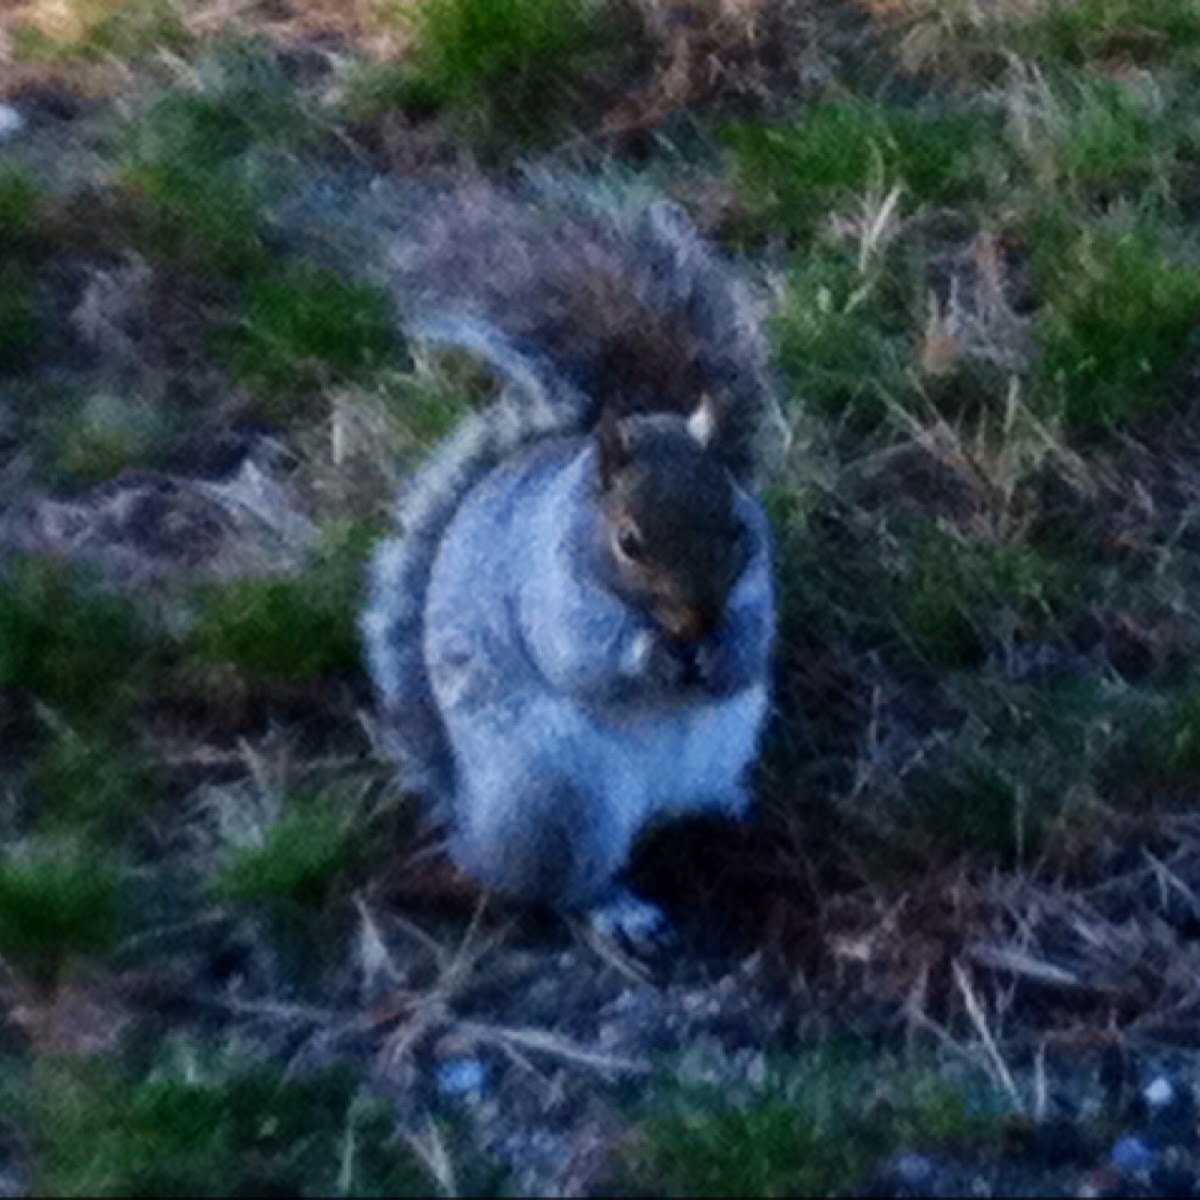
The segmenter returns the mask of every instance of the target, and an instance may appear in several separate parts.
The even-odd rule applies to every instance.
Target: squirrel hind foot
[[[587,924],[595,935],[637,958],[649,959],[659,955],[673,947],[676,941],[676,932],[665,912],[658,906],[637,896],[627,888],[614,887],[602,901],[591,906],[585,913]]]

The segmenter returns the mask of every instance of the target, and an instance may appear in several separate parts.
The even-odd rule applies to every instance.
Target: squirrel
[[[486,888],[568,912],[584,912],[605,932],[636,942],[668,932],[663,915],[620,883],[636,839],[651,821],[704,810],[743,817],[768,707],[775,620],[772,538],[756,487],[787,442],[787,429],[771,379],[760,323],[746,283],[705,242],[678,205],[594,197],[580,181],[542,178],[518,187],[481,183],[456,187],[393,240],[386,271],[410,340],[468,353],[493,373],[499,390],[491,403],[467,416],[409,483],[398,502],[396,534],[377,545],[361,627],[387,749],[398,762],[403,787],[425,799],[448,829],[451,858]]]

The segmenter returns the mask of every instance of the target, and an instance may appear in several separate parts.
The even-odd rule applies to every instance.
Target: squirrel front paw
[[[665,637],[654,637],[648,669],[648,677],[655,686],[670,691],[677,691],[694,685],[699,681],[696,648],[688,644]]]
[[[649,674],[654,656],[656,639],[651,631],[640,628],[630,637],[620,661],[621,673],[628,678],[641,679]]]
[[[736,668],[734,657],[719,638],[713,638],[698,647],[696,655],[696,670],[702,684],[707,691],[716,696],[727,696],[738,690],[741,685]]]
[[[654,631],[642,630],[631,641],[625,665],[627,677],[641,680],[665,691],[697,690],[720,696],[731,694],[741,686],[733,656],[718,636],[699,644],[672,639]]]

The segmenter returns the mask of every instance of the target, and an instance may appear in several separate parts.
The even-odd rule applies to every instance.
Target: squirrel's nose
[[[668,632],[675,639],[686,642],[702,642],[712,633],[717,623],[715,615],[703,609],[688,608],[674,615],[673,620],[668,623]]]

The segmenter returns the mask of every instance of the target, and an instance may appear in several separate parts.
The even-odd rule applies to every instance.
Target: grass
[[[253,278],[270,258],[259,220],[261,206],[282,187],[288,156],[314,137],[311,119],[273,56],[255,51],[254,46],[234,43],[213,60],[197,86],[169,91],[132,119],[125,131],[121,153],[124,184],[147,205],[146,234],[148,247],[167,260],[214,266],[237,279]]]
[[[917,331],[911,300],[902,283],[886,271],[863,270],[850,251],[806,255],[788,275],[784,297],[777,311],[773,333],[778,365],[805,404],[835,420],[877,423],[893,403],[903,404],[911,396]]]
[[[37,225],[40,203],[40,195],[34,178],[15,170],[5,170],[0,173],[0,371],[21,366],[28,358],[34,343],[37,330],[33,267],[37,248]]]
[[[80,957],[101,958],[114,946],[121,923],[121,881],[117,869],[96,856],[95,849],[67,843],[40,847],[25,855],[9,847],[0,861],[0,951],[8,962],[21,968],[35,983],[52,984],[72,961]]]
[[[1144,64],[1191,58],[1200,50],[1200,14],[1185,0],[1082,0],[1077,4],[1048,4],[1015,27],[1016,43],[1028,55],[1077,65],[1103,59],[1131,59]]]
[[[846,1195],[865,1184],[874,1164],[894,1150],[945,1150],[984,1143],[998,1132],[997,1117],[971,1109],[961,1096],[940,1080],[912,1074],[895,1063],[871,1062],[871,1055],[848,1044],[822,1047],[799,1062],[773,1067],[765,1084],[734,1100],[715,1089],[679,1088],[658,1099],[657,1112],[644,1120],[628,1157],[621,1195],[717,1197],[728,1196]]]
[[[1200,46],[1200,21],[1190,0],[1079,0],[989,5],[973,0],[919,0],[901,7],[885,2],[866,6],[877,9],[885,25],[898,34],[905,61],[935,77],[948,75],[961,84],[995,78],[1014,60],[1044,67],[1123,67],[1195,70]]]
[[[1067,585],[1064,569],[1052,559],[1047,560],[1029,546],[964,542],[934,527],[923,526],[912,540],[900,596],[901,628],[924,661],[951,668],[979,664],[987,652],[1005,638],[1019,635],[1031,639],[1052,630],[1055,608],[1060,608]]]
[[[39,190],[35,179],[26,173],[13,169],[7,169],[0,173],[0,255],[9,255],[27,245],[35,234],[40,197]]]
[[[69,4],[58,6],[39,20],[36,8],[30,22],[18,27],[15,39],[18,60],[59,63],[82,59],[129,58],[164,48],[179,51],[189,42],[182,19],[184,0],[72,0]]]
[[[139,1079],[103,1063],[50,1062],[39,1067],[33,1083],[33,1125],[43,1146],[38,1171],[38,1191],[55,1195],[129,1196],[248,1196],[283,1195],[422,1196],[433,1186],[426,1172],[396,1142],[388,1107],[363,1095],[345,1075],[335,1073],[289,1080],[270,1067],[225,1065],[200,1071],[161,1070]]]
[[[253,682],[296,682],[358,671],[360,656],[355,616],[362,568],[373,531],[369,528],[340,524],[329,527],[310,567],[300,577],[281,579],[244,579],[225,586],[205,589],[199,618],[190,638],[192,652],[199,663],[232,665]]]
[[[251,284],[248,290],[241,325],[230,350],[237,377],[254,390],[267,412],[285,411],[302,397],[386,364],[397,352],[396,321],[387,296],[374,285],[355,283],[327,270],[300,264],[292,264]]]
[[[1116,753],[1129,720],[1119,700],[1091,679],[1069,678],[1029,683],[998,681],[968,683],[962,697],[970,716],[945,748],[914,774],[909,787],[910,803],[898,841],[910,838],[910,847],[918,857],[934,844],[943,853],[998,864],[1010,870],[1032,869],[1042,855],[1064,848],[1055,841],[1085,816],[1100,784],[1112,781]]]
[[[1174,235],[1155,227],[1142,228],[1110,222],[1048,232],[1034,245],[1032,261],[1043,301],[1033,329],[1041,350],[1040,372],[1043,382],[1056,393],[1066,419],[1075,425],[1100,426],[1162,407],[1170,398],[1169,382],[1195,337],[1200,311],[1200,278],[1194,266],[1195,252],[1191,244],[1173,245]]]
[[[33,294],[33,282],[30,273],[18,264],[0,262],[0,370],[16,368],[28,360],[37,332],[37,320]]]
[[[107,392],[101,392],[62,406],[60,412],[49,420],[45,435],[54,470],[67,480],[80,483],[96,482],[113,478],[129,467],[152,465],[159,459],[169,443],[170,423],[162,409],[139,400]]]
[[[798,441],[769,498],[779,549],[778,743],[760,785],[767,952],[805,983],[807,1017],[836,1033],[850,1021],[880,1031],[882,1049],[818,1048],[745,1087],[653,1089],[632,1113],[622,1191],[658,1195],[840,1194],[861,1187],[881,1156],[908,1149],[960,1154],[981,1164],[998,1148],[987,1088],[959,1093],[922,1068],[927,1015],[957,1045],[995,1067],[950,968],[981,939],[1043,955],[1084,982],[1061,1007],[1014,979],[996,986],[998,1054],[1019,1074],[1022,1053],[1110,1015],[1088,1005],[1111,994],[1103,933],[1082,946],[1075,927],[1044,933],[1061,907],[1090,930],[1107,930],[1121,956],[1144,944],[1119,1020],[1151,1020],[1194,978],[1192,927],[1154,889],[1195,875],[1195,846],[1186,840],[1200,796],[1194,392],[1200,304],[1194,218],[1200,212],[1200,17],[1182,0],[1078,0],[1072,4],[904,6],[910,16],[880,42],[857,41],[820,3],[801,55],[769,27],[763,63],[723,59],[687,21],[686,5],[657,6],[672,45],[697,44],[710,91],[738,97],[679,113],[618,164],[678,189],[770,285],[771,335]],[[410,52],[382,58],[302,32],[284,51],[219,36],[202,57],[191,33],[196,5],[78,3],[61,45],[23,41],[70,77],[99,54],[123,59],[136,88],[72,126],[109,165],[70,204],[42,196],[36,174],[0,173],[0,511],[27,492],[106,480],[130,465],[164,462],[186,432],[259,437],[265,422],[280,449],[275,478],[323,533],[297,573],[180,584],[146,612],[66,564],[17,557],[0,562],[0,942],[7,982],[40,983],[41,1003],[128,967],[188,1000],[136,1007],[140,1042],[108,1058],[70,1063],[25,1046],[32,1094],[0,1127],[28,1162],[35,1190],[55,1194],[399,1194],[474,1189],[473,1158],[450,1162],[450,1132],[422,1134],[423,1165],[392,1138],[393,1119],[352,1086],[248,1066],[233,1053],[247,1048],[276,1063],[341,1052],[373,1060],[406,1104],[420,1091],[400,1077],[454,1040],[461,961],[456,951],[430,1004],[408,962],[393,958],[388,903],[376,899],[409,841],[382,835],[375,814],[390,813],[383,762],[373,762],[356,622],[368,549],[397,479],[490,393],[493,385],[461,362],[408,363],[386,296],[342,274],[301,261],[272,224],[272,206],[294,181],[407,153],[409,133],[439,161],[517,164],[562,139],[554,164],[592,163],[614,149],[589,139],[644,46],[620,43],[620,7],[544,0],[432,0],[409,12],[371,10],[390,35],[409,18]],[[163,300],[130,383],[101,350],[81,344],[72,315],[92,275],[132,258]],[[170,1056],[196,1011],[225,1054]],[[359,1022],[359,979],[377,971],[393,989]],[[31,140],[66,127],[29,103]],[[892,1057],[895,1030],[906,1028],[913,1058]],[[488,1001],[471,993],[471,1021],[490,1021]]]
[[[1025,95],[1013,105],[1011,134],[1041,185],[1050,188],[1081,184],[1084,188],[1114,190],[1151,185],[1168,173],[1186,126],[1166,111],[1166,98],[1132,84],[1086,75],[1051,76],[1056,82],[1035,74],[1021,80]]]
[[[406,88],[410,103],[415,89],[419,106],[435,103],[448,109],[472,136],[482,141],[523,142],[543,138],[557,127],[570,110],[582,84],[601,53],[613,54],[615,30],[610,26],[604,6],[581,0],[429,0],[416,11],[412,82]]]
[[[16,560],[0,581],[0,692],[43,703],[84,724],[103,725],[116,717],[134,698],[148,647],[131,604],[98,588],[86,573],[34,558]]]
[[[269,828],[261,845],[242,849],[221,872],[214,886],[216,894],[227,901],[270,908],[279,905],[316,909],[327,903],[333,886],[353,856],[352,833],[346,811],[330,796],[299,795],[289,798],[280,819]]]
[[[91,837],[110,840],[127,833],[132,822],[149,811],[160,798],[157,782],[150,770],[109,734],[80,734],[65,726],[56,731],[35,762],[31,781],[34,794],[39,802],[37,823],[39,830],[84,833]]]
[[[804,108],[793,124],[773,126],[745,123],[728,126],[723,135],[731,154],[733,171],[753,221],[761,229],[798,238],[809,235],[834,206],[841,206],[871,188],[881,193],[901,187],[904,205],[961,202],[979,193],[986,183],[988,160],[998,143],[995,127],[979,113],[911,110],[850,98],[819,101]]]

